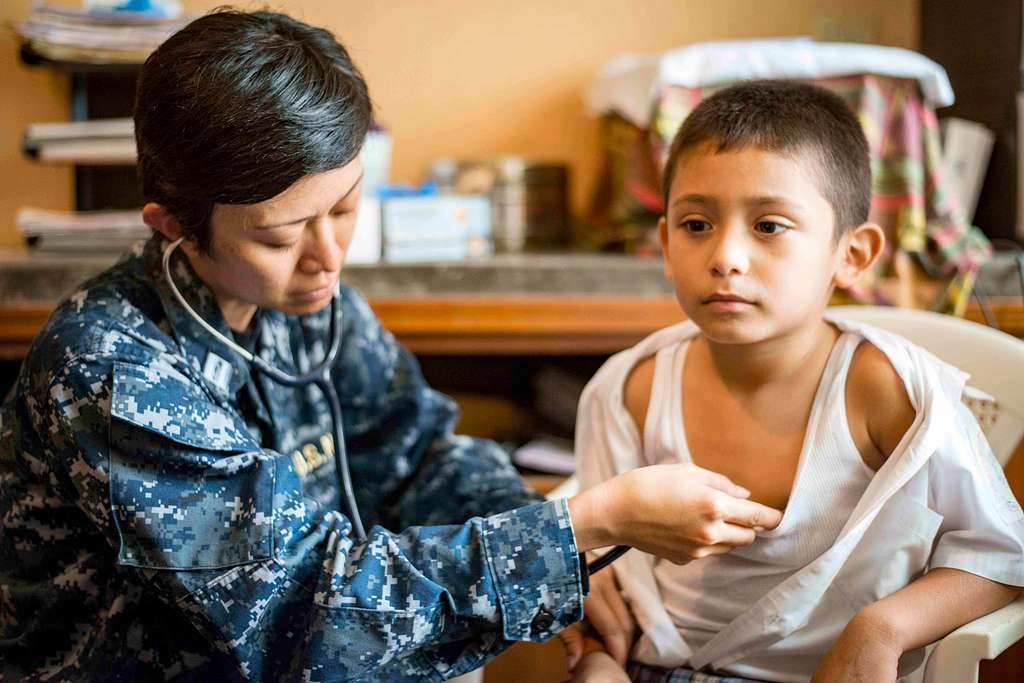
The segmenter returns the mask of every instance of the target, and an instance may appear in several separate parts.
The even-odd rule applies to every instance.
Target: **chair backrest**
[[[965,400],[979,419],[996,456],[1004,467],[1024,436],[1024,341],[988,327],[959,318],[926,311],[878,306],[842,306],[829,309],[834,315],[873,325],[900,335],[949,363],[970,374],[968,384],[993,397],[995,401]]]

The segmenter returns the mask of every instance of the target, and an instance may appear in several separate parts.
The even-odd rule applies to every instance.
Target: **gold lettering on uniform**
[[[309,467],[299,450],[297,450],[292,453],[292,461],[295,469],[301,478],[305,478],[309,471]]]
[[[325,464],[334,454],[334,444],[332,435],[326,434],[319,439],[322,451],[318,449],[315,443],[307,443],[299,450],[294,451],[291,456],[294,467],[301,478],[305,478],[309,473]]]
[[[321,450],[326,458],[334,458],[334,445],[333,436],[330,434],[325,434],[320,438]]]
[[[310,443],[302,447],[302,452],[311,470],[319,468],[323,463],[323,458],[316,446]]]

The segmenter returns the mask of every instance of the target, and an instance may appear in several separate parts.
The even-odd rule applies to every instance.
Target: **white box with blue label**
[[[382,219],[384,238],[384,258],[389,261],[461,260],[491,255],[493,251],[490,201],[486,196],[468,195],[422,195],[385,198],[382,202]]]

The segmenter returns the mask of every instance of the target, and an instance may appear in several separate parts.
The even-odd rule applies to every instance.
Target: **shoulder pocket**
[[[109,451],[111,510],[120,535],[119,562],[127,565],[172,569],[220,568],[266,559],[272,555],[274,471],[274,457],[264,454],[239,417],[215,405],[202,389],[168,365],[146,367],[118,362],[113,367]]]
[[[111,410],[113,417],[184,445],[219,451],[234,451],[257,450],[259,446],[249,433],[241,419],[212,402],[203,389],[172,367],[165,364],[148,367],[124,363],[115,363],[113,369],[113,386]]]

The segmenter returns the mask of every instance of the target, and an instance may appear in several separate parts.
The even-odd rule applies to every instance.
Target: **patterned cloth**
[[[873,182],[871,218],[887,232],[887,251],[880,260],[873,279],[866,279],[863,287],[849,293],[856,300],[877,303],[890,303],[875,286],[878,277],[892,273],[894,248],[913,255],[929,276],[950,280],[947,296],[950,309],[963,311],[975,273],[991,254],[991,246],[980,230],[966,223],[942,162],[939,129],[934,110],[925,102],[914,79],[862,74],[813,81],[841,96],[858,115],[870,147]],[[659,175],[650,170],[663,168],[672,139],[686,117],[705,98],[730,84],[705,87],[664,86],[659,95],[650,127],[641,143],[652,161],[646,164],[637,145],[640,136],[627,132],[632,124],[614,117],[604,128],[609,177],[604,186],[604,224],[626,221],[636,225],[645,214],[651,223],[662,210]]]
[[[627,673],[632,683],[759,683],[755,680],[729,676],[723,677],[712,674],[702,673],[683,668],[667,669],[645,665],[630,661],[627,666]]]
[[[451,434],[458,414],[452,401],[427,387],[414,360],[381,325],[356,292],[343,289],[344,335],[335,375],[358,505],[370,535],[365,544],[353,541],[335,481],[329,412],[316,387],[286,388],[256,374],[183,311],[170,292],[159,264],[163,241],[156,238],[60,304],[34,344],[0,419],[0,680],[165,680],[442,680],[476,668],[517,640],[543,640],[583,617],[580,567],[565,501],[543,503],[524,486],[503,452],[491,443]],[[328,311],[300,318],[264,311],[260,315],[256,352],[273,365],[293,374],[311,367],[324,355]],[[226,335],[231,334],[209,291],[178,251],[171,262],[175,280],[196,312]]]

